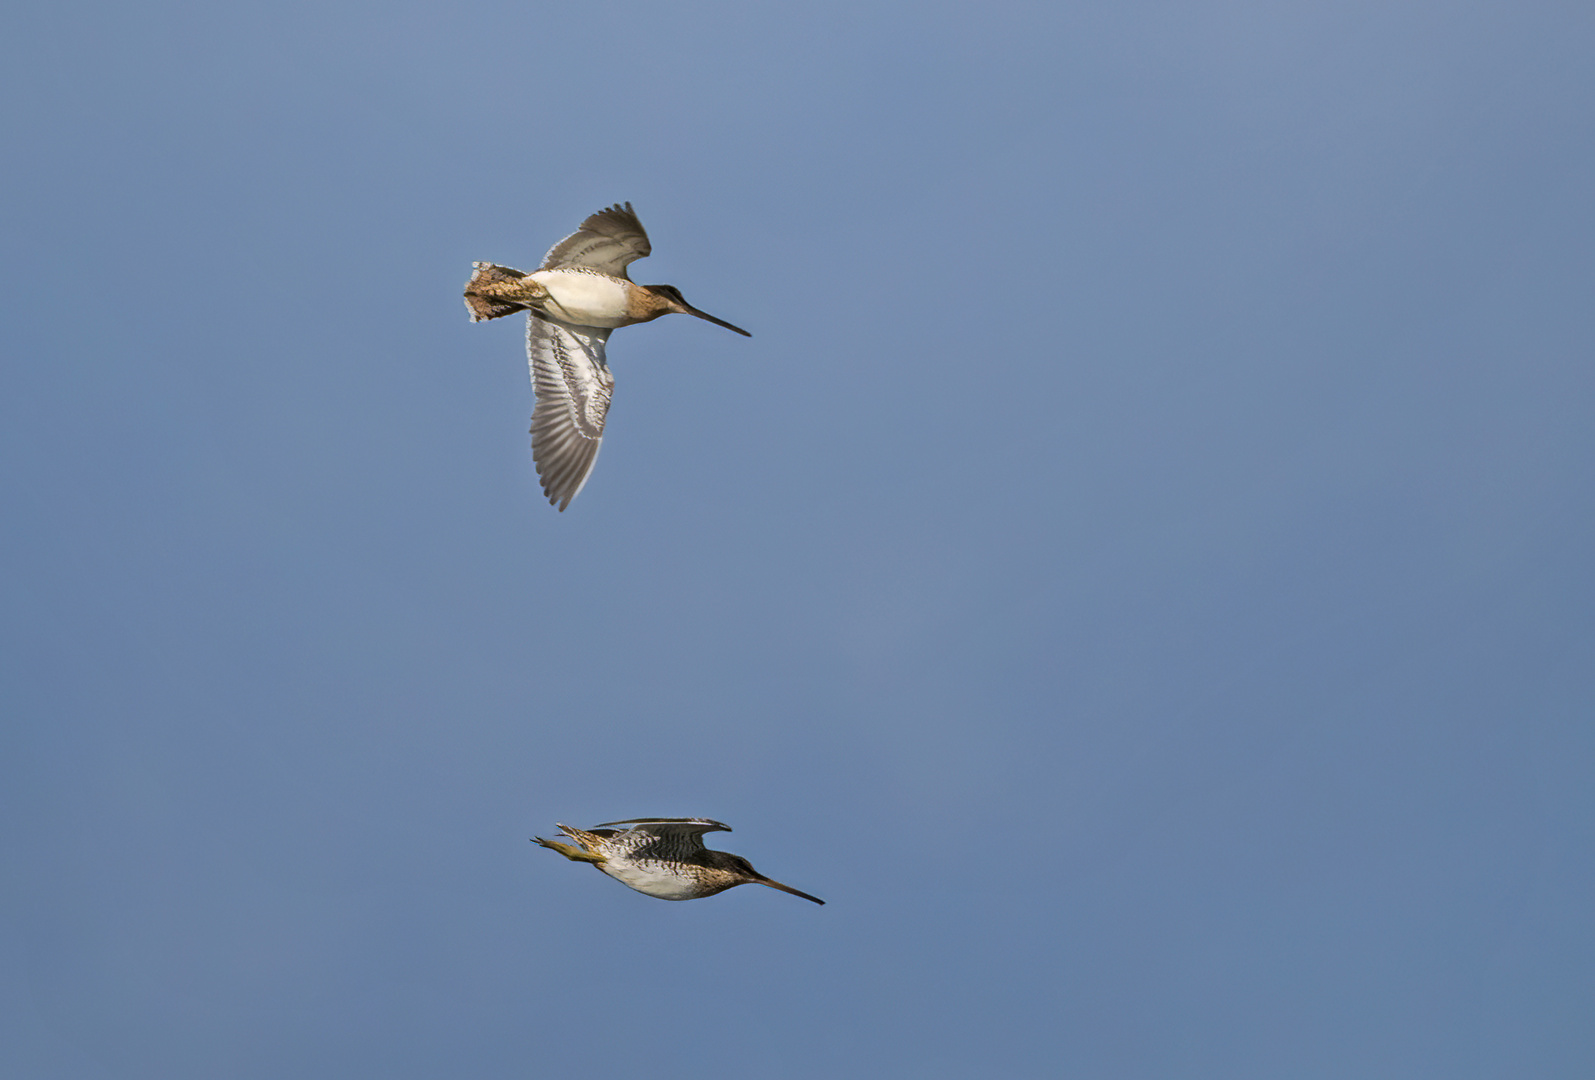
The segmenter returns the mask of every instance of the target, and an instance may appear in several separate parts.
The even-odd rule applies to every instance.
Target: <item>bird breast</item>
[[[547,289],[550,297],[541,306],[542,311],[552,317],[574,325],[603,328],[615,328],[638,321],[629,314],[630,283],[603,273],[581,270],[559,269],[535,272],[529,276]]]

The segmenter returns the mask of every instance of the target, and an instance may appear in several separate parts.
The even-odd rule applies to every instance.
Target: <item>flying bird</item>
[[[704,847],[703,834],[712,831],[731,831],[729,826],[704,818],[646,818],[612,822],[585,831],[560,824],[557,828],[580,847],[534,836],[533,841],[574,861],[587,862],[636,891],[664,900],[687,900],[714,895],[740,884],[759,883],[823,905],[824,901],[759,874],[744,857]]]
[[[463,294],[472,322],[494,319],[522,310],[528,313],[527,344],[536,401],[531,428],[533,456],[546,495],[562,512],[583,488],[598,455],[614,382],[606,361],[605,344],[612,329],[652,320],[668,313],[686,313],[749,337],[746,331],[689,305],[673,285],[637,285],[628,278],[627,265],[651,252],[649,239],[628,201],[590,215],[577,231],[553,246],[536,272],[529,273],[478,261]]]

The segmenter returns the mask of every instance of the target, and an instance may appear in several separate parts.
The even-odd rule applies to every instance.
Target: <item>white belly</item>
[[[622,862],[598,864],[600,870],[637,891],[653,897],[668,900],[686,900],[694,897],[691,880],[683,876],[660,873],[632,863]]]
[[[550,298],[540,308],[554,318],[577,325],[604,328],[614,328],[634,322],[628,315],[627,283],[605,274],[565,269],[535,272],[529,276],[549,290]]]

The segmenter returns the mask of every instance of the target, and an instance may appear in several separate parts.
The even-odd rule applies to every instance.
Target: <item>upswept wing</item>
[[[582,489],[596,461],[614,383],[605,359],[605,345],[610,329],[576,326],[534,314],[528,316],[527,347],[536,400],[531,426],[533,456],[545,494],[562,512]]]
[[[627,278],[626,267],[632,262],[651,253],[651,245],[629,202],[612,206],[588,217],[577,231],[559,242],[548,252],[539,269],[548,270],[573,266],[590,268],[621,278]]]

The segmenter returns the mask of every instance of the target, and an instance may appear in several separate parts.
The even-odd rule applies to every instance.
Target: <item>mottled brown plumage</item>
[[[684,900],[710,896],[742,884],[759,883],[823,905],[822,900],[759,874],[744,857],[705,848],[701,837],[707,831],[731,831],[729,826],[707,819],[673,818],[649,818],[612,822],[585,831],[559,823],[561,832],[581,847],[535,837],[532,841],[572,860],[591,863],[606,874],[647,895],[669,900]]]

